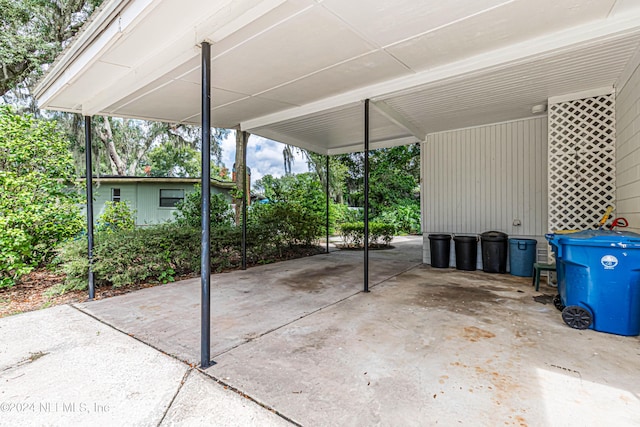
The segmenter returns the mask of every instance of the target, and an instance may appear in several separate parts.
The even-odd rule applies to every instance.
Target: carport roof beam
[[[412,123],[405,117],[383,101],[375,101],[370,103],[379,113],[396,125],[408,132],[420,141],[425,140],[427,132]]]

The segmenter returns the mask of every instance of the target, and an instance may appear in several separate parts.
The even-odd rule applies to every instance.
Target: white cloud
[[[265,175],[269,174],[275,177],[283,176],[285,172],[284,167],[283,152],[284,144],[254,135],[251,135],[247,147],[247,165],[251,170],[252,175],[250,180],[254,183]],[[227,168],[231,169],[235,161],[235,132],[232,131],[225,140],[221,142],[222,157],[222,161]],[[295,159],[292,165],[292,173],[300,173],[309,171],[306,161],[303,156],[294,150],[294,155]]]

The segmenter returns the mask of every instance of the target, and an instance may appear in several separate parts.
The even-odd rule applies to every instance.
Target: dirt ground
[[[38,269],[21,278],[20,282],[13,287],[0,289],[0,318],[7,316],[24,312],[37,310],[56,305],[86,301],[88,297],[88,290],[69,291],[61,295],[46,295],[49,289],[64,282],[66,275],[42,269]],[[146,283],[117,288],[97,288],[95,298],[96,300],[122,294],[149,287],[160,285],[159,283]]]

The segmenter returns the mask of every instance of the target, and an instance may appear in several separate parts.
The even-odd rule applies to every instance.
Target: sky
[[[247,165],[251,170],[251,182],[254,183],[265,175],[269,174],[275,177],[281,177],[285,174],[283,155],[284,144],[254,135],[251,135],[248,142],[247,151]],[[222,161],[227,168],[231,169],[235,161],[235,132],[230,132],[227,138],[223,140],[221,145],[222,153]],[[297,173],[308,172],[308,168],[305,158],[294,150],[295,159],[292,165],[292,173]]]

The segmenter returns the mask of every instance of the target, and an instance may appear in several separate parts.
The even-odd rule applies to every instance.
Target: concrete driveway
[[[363,294],[362,289],[362,252],[343,251],[212,276],[212,356],[216,364],[203,372],[192,368],[199,356],[199,280],[184,281],[73,307],[66,306],[0,319],[0,362],[1,400],[15,405],[4,411],[12,425],[84,423],[154,425],[391,425],[516,425],[520,426],[577,425],[640,425],[639,337],[623,337],[590,331],[576,331],[565,326],[550,300],[556,290],[543,285],[540,292],[534,292],[529,279],[478,272],[433,269],[421,264],[422,238],[402,238],[394,242],[395,250],[371,251],[371,293]],[[15,403],[20,402],[64,400],[92,405],[99,401],[112,409],[104,413],[18,413]]]

